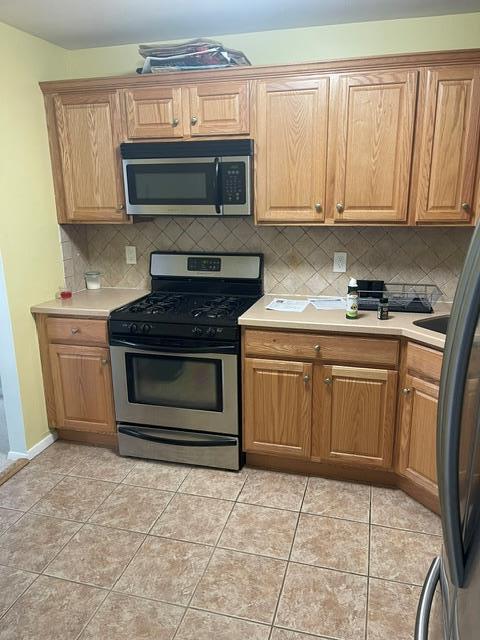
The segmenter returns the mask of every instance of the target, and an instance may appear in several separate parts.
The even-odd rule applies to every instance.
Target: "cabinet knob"
[[[336,205],[336,209],[338,213],[343,213],[344,209],[344,203],[342,202],[338,202]]]
[[[172,127],[174,127],[178,126],[179,123],[179,119],[177,118],[173,118],[172,123]]]
[[[321,347],[321,345],[317,344],[314,347],[314,349],[317,354],[320,353]]]
[[[469,203],[465,202],[462,202],[461,207],[464,211],[468,212],[470,210],[470,206]]]
[[[322,211],[322,207],[321,203],[315,203],[314,207],[316,212],[319,213],[323,212]]]
[[[123,204],[121,204],[117,206],[116,209],[118,211],[123,211],[124,209],[125,208]]]
[[[402,389],[402,394],[406,396],[407,395],[411,392],[411,388],[406,387]]]
[[[331,385],[333,381],[331,377],[327,377],[324,379],[324,383],[328,385]]]
[[[80,332],[80,329],[76,327],[73,327],[71,330],[71,334],[74,335]]]
[[[102,358],[101,361],[102,365],[107,365],[109,362],[109,360],[105,358]]]
[[[191,125],[196,125],[198,121],[198,117],[196,116],[192,116],[191,119]]]
[[[303,378],[304,382],[307,383],[310,381],[310,376],[308,375],[304,375]]]

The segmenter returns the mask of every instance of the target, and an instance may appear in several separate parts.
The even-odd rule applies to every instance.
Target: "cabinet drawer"
[[[443,356],[442,352],[436,351],[420,345],[409,343],[407,346],[407,355],[406,362],[407,370],[415,372],[429,379],[439,382],[440,378]]]
[[[393,367],[397,365],[399,353],[399,342],[395,340],[383,340],[368,338],[331,335],[320,335],[312,333],[299,333],[275,331],[260,331],[247,329],[244,334],[245,356],[274,356],[284,358],[304,358],[323,361],[331,363],[371,365]]]
[[[80,318],[69,318],[49,317],[47,320],[47,334],[49,342],[89,345],[97,345],[108,346],[107,325],[106,320],[100,320]]]

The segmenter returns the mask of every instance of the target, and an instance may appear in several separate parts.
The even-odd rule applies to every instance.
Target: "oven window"
[[[130,204],[206,204],[215,204],[215,169],[213,161],[203,163],[141,164],[127,164],[127,176]]]
[[[158,355],[126,353],[127,386],[129,402],[133,403],[222,412],[223,408],[222,385],[222,361],[218,359],[203,359]]]

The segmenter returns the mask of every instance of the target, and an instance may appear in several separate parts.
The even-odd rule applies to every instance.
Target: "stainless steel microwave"
[[[253,209],[252,176],[253,140],[244,139],[240,140],[229,140],[153,143],[123,143],[120,148],[122,157],[127,213],[131,215],[164,215],[239,216],[251,215]]]

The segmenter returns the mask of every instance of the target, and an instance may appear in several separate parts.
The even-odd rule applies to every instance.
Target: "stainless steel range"
[[[236,319],[263,295],[263,256],[259,254],[218,254],[154,252],[150,256],[151,293],[112,312],[109,321],[109,333],[118,435],[119,451],[121,455],[140,457],[238,470],[241,466],[240,417],[240,330]]]

